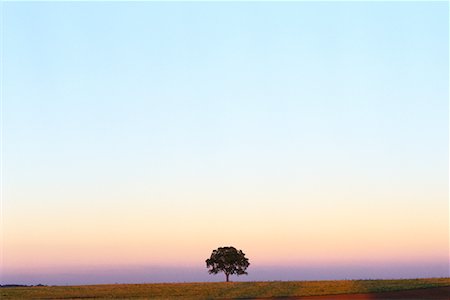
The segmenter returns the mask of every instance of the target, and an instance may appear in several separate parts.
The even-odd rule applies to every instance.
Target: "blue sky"
[[[358,249],[358,263],[371,265],[371,249],[378,249],[383,262],[409,257],[411,276],[421,276],[414,265],[448,260],[448,2],[380,2],[198,3],[26,2],[3,2],[3,165],[4,253],[5,277],[28,265],[70,269],[79,264],[92,265],[103,250],[118,246],[121,250],[105,258],[102,264],[171,264],[177,247],[188,247],[186,265],[195,265],[211,250],[226,242],[249,250],[259,265],[298,265],[311,260],[319,267],[326,252],[318,251],[342,239],[342,253],[328,258],[335,264],[348,262],[353,254],[349,249]],[[281,248],[292,247],[292,253],[265,247],[276,239]],[[367,246],[351,244],[364,236],[371,241]],[[247,220],[251,225],[235,238],[240,225]],[[145,256],[145,250],[156,246],[155,253]],[[234,219],[221,222],[221,217],[232,214]],[[312,245],[303,254],[301,249],[305,242]],[[311,235],[324,241],[306,242]],[[54,256],[48,249],[68,255]],[[442,276],[442,269],[436,268],[434,275]],[[379,233],[388,230],[387,238]]]

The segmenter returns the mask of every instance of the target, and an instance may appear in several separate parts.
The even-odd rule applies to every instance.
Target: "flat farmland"
[[[448,293],[450,285],[450,278],[425,278],[427,279],[387,280],[350,280],[328,281],[288,281],[209,283],[173,283],[139,284],[90,285],[76,286],[46,286],[24,287],[5,287],[0,289],[0,299],[262,299],[266,298],[295,299],[309,298],[305,299],[314,299],[310,296],[323,296],[316,299],[334,299],[331,297],[342,297],[337,299],[382,299],[384,295],[389,295],[390,299],[411,299],[417,290],[419,299],[448,299]],[[430,298],[425,298],[428,294],[433,296]],[[406,298],[401,298],[404,293]]]

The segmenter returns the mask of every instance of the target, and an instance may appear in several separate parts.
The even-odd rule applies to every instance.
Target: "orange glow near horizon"
[[[203,212],[196,215],[186,215],[180,210],[174,211],[170,221],[160,214],[148,219],[146,211],[130,214],[117,212],[118,219],[105,215],[85,214],[82,223],[79,218],[50,215],[36,223],[11,223],[4,231],[4,269],[75,267],[79,265],[129,265],[150,264],[179,266],[202,265],[211,250],[219,246],[232,245],[244,250],[254,262],[263,265],[337,264],[357,261],[371,263],[393,261],[398,262],[443,260],[448,259],[447,221],[445,212],[432,209],[415,212],[411,210],[406,214],[399,214],[400,208],[389,211],[369,211],[361,205],[360,212],[345,210],[324,210],[320,216],[317,212],[312,215],[294,211],[281,215],[275,210],[260,210],[258,214],[243,214],[235,217],[243,222],[224,222]]]

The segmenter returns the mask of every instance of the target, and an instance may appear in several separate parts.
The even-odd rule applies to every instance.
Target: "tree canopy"
[[[220,247],[212,252],[210,258],[206,260],[206,265],[209,270],[208,272],[211,274],[216,274],[220,272],[224,272],[227,283],[229,280],[229,275],[244,275],[248,274],[246,270],[250,264],[248,259],[242,251],[230,246],[227,247]]]

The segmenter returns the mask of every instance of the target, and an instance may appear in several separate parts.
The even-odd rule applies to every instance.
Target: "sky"
[[[222,275],[207,275],[205,260],[215,248],[230,245],[243,250],[250,261],[249,274],[232,280],[300,280],[362,278],[408,278],[449,276],[449,11],[447,2],[286,2],[282,3],[220,2],[2,2],[2,164],[1,283],[60,284],[203,281],[223,281]]]

